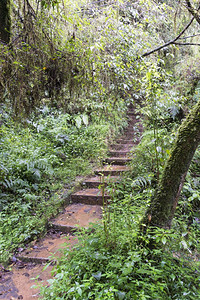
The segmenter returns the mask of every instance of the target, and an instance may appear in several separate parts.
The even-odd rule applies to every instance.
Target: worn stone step
[[[116,165],[124,165],[128,164],[131,160],[131,158],[125,157],[112,157],[105,159],[105,161],[104,162],[109,164]]]
[[[107,165],[101,168],[102,169],[97,169],[95,172],[96,175],[103,175],[107,176],[109,175],[113,176],[120,175],[121,173],[129,170],[129,167],[128,166],[118,165]]]
[[[102,195],[102,190],[101,190],[97,188],[93,188],[91,189],[87,189],[79,191],[71,195],[71,199],[72,203],[81,203],[91,205],[103,205],[103,198],[105,202],[106,201],[110,198],[108,194],[106,193],[104,193],[104,198]]]
[[[134,130],[133,126],[129,126],[125,128],[124,132],[125,134],[128,133],[133,134],[135,130]]]
[[[139,119],[138,115],[133,112],[132,112],[128,114],[128,124],[133,123],[135,123],[133,124],[137,123],[137,119]]]
[[[131,130],[129,131],[125,131],[123,135],[124,140],[125,139],[129,139],[133,138],[133,136],[134,132]],[[134,143],[135,143],[135,142],[134,141]]]
[[[87,178],[83,183],[84,186],[88,188],[100,188],[98,187],[102,185],[106,186],[111,183],[114,183],[120,180],[120,177],[118,176],[104,176],[104,178],[101,177],[103,176],[92,176],[94,177]]]
[[[135,115],[135,111],[133,110],[129,110],[127,113],[127,115]]]
[[[127,144],[125,145],[130,144],[134,145],[134,143],[132,139],[126,139],[120,138],[119,140],[118,138],[116,142],[120,144]]]
[[[33,244],[33,243],[26,249],[21,252],[21,253],[17,255],[17,259],[24,262],[29,262],[39,264],[41,264],[49,262],[51,255],[55,256],[55,261],[57,256],[58,258],[61,254],[59,250],[65,247],[66,247],[66,242],[69,243],[70,248],[77,243],[77,239],[72,236],[67,237],[66,235],[61,235],[57,233],[55,234],[49,234],[39,241]]]
[[[134,124],[134,120],[133,122],[129,122],[128,124],[129,125],[124,128],[126,130],[127,129],[131,129],[135,128]]]
[[[129,153],[130,155],[130,150],[110,150],[109,152],[109,156],[114,157],[123,157],[127,156],[127,158]]]
[[[127,137],[124,135],[120,137],[122,138],[116,141],[118,142],[119,140],[119,143],[122,143],[123,140],[128,142],[123,143],[127,145],[132,144],[134,147],[135,143],[135,137],[133,141],[133,134],[131,137]]]
[[[129,150],[134,146],[133,142],[132,144],[130,143],[128,144],[124,143],[126,144],[122,144],[118,143],[120,144],[112,144],[111,146],[111,150]]]
[[[9,300],[13,299],[14,300],[20,299],[27,300],[39,299],[39,286],[48,284],[47,280],[52,279],[51,273],[53,266],[50,265],[44,269],[44,265],[36,265],[32,263],[17,262],[13,267],[11,271],[5,270],[7,271],[1,271],[0,286],[0,299]],[[38,288],[30,288],[34,285],[38,285]]]
[[[73,232],[80,230],[78,229],[82,227],[87,229],[90,225],[90,223],[97,223],[101,218],[102,212],[102,208],[98,205],[88,205],[80,203],[75,203],[77,204],[72,204],[66,207],[64,211],[55,219],[51,221],[51,225],[56,231],[60,231],[64,233],[75,233]]]
[[[130,129],[136,128],[134,126],[134,122],[132,122],[130,121],[127,127],[124,128],[125,130]]]
[[[135,125],[136,121],[136,119],[140,118],[136,115],[132,114],[131,113],[128,117],[128,125],[133,124]]]

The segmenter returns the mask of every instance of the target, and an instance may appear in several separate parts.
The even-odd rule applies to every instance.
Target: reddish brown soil
[[[73,204],[66,207],[64,212],[59,216],[56,219],[56,220],[52,222],[57,224],[64,225],[69,224],[67,225],[71,226],[87,227],[92,223],[98,222],[101,217],[102,212],[102,208],[100,206],[96,205],[85,205],[81,203],[77,203],[79,204]]]

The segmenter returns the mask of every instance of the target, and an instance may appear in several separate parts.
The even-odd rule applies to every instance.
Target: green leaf
[[[102,275],[102,273],[100,272],[96,272],[98,273],[92,273],[92,275],[95,279],[100,280]]]
[[[126,293],[125,292],[117,291],[116,294],[119,300],[125,299]]]
[[[167,241],[166,237],[164,235],[161,239],[162,244],[165,245]]]
[[[80,296],[82,296],[82,290],[79,286],[77,290],[77,291]]]
[[[78,128],[80,128],[82,123],[82,120],[80,116],[77,116],[75,119],[77,129]]]
[[[184,249],[187,249],[188,248],[187,244],[185,240],[182,240],[181,243]]]
[[[84,114],[82,117],[84,125],[87,126],[88,126],[89,120],[88,119],[88,115]]]

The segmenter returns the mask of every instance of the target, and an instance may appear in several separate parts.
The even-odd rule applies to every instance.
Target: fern
[[[138,189],[142,190],[145,189],[151,185],[151,179],[148,177],[149,178],[145,177],[139,176],[133,180],[131,184],[131,185],[134,189]]]

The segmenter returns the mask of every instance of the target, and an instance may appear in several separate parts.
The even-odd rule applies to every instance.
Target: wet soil
[[[24,264],[16,265],[12,267],[12,271],[8,272],[3,272],[0,282],[0,299],[11,300],[21,299],[28,300],[39,299],[39,294],[40,288],[38,287],[42,284],[47,284],[47,280],[51,278],[51,271],[54,266],[50,266],[45,270],[43,271],[44,265],[37,265],[33,263]]]

